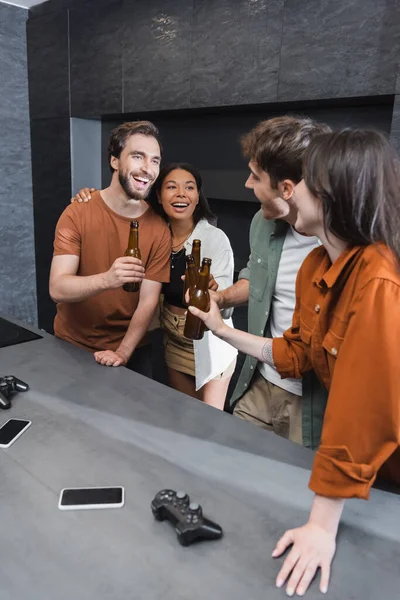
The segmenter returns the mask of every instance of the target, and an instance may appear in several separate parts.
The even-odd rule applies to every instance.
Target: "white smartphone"
[[[124,487],[86,487],[84,488],[65,488],[61,491],[59,501],[58,508],[61,510],[100,509],[105,508],[118,508],[124,506]]]
[[[0,448],[7,448],[11,446],[26,430],[31,425],[31,421],[27,420],[19,419],[15,418],[11,418],[5,423],[0,427]]]

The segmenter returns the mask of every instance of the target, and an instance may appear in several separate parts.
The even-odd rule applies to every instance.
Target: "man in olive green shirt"
[[[251,334],[280,337],[291,325],[295,302],[295,279],[301,264],[310,251],[319,244],[318,240],[295,231],[293,225],[296,220],[295,208],[289,203],[296,185],[302,179],[302,160],[304,152],[314,136],[330,130],[328,126],[316,123],[310,119],[284,116],[261,122],[241,140],[244,154],[249,160],[250,175],[245,185],[254,192],[262,207],[253,219],[250,231],[250,257],[246,268],[241,271],[238,282],[213,296],[221,309],[248,303],[248,329]],[[235,415],[310,448],[316,448],[319,444],[327,395],[312,371],[301,380],[281,379],[276,370],[252,357],[247,356],[236,387],[230,402]]]

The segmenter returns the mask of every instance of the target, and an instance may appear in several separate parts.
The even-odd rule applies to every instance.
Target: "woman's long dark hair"
[[[313,195],[321,200],[323,209],[325,230],[348,242],[350,246],[365,245],[382,242],[388,246],[400,260],[400,160],[387,138],[383,134],[376,131],[359,129],[323,134],[311,141],[304,158],[304,181]]]
[[[187,163],[170,163],[162,168],[156,181],[153,186],[150,194],[148,198],[149,203],[155,211],[159,214],[168,222],[168,218],[163,209],[162,205],[159,203],[157,194],[161,194],[161,190],[163,182],[165,179],[172,171],[177,169],[187,171],[194,177],[199,195],[199,201],[193,214],[194,222],[196,224],[203,218],[207,219],[210,223],[215,223],[216,218],[209,206],[208,201],[202,189],[202,178],[199,171],[193,166]]]

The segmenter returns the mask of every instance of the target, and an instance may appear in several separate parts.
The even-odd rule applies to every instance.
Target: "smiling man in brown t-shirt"
[[[75,203],[68,206],[59,219],[56,229],[50,279],[50,295],[58,305],[54,326],[56,336],[93,352],[97,362],[107,366],[129,365],[132,369],[150,375],[148,360],[143,361],[143,349],[140,345],[147,331],[158,303],[162,282],[169,282],[171,242],[169,230],[163,219],[156,215],[145,199],[159,173],[161,154],[157,128],[149,122],[124,123],[112,132],[109,147],[109,161],[113,173],[110,187],[93,194],[92,201],[84,204]],[[123,256],[127,246],[131,219],[139,222],[139,242],[142,260]],[[140,293],[124,292],[122,285],[129,282],[141,282]]]

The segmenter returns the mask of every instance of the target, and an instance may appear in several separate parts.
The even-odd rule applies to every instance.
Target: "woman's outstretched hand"
[[[277,577],[276,583],[277,587],[282,587],[287,581],[286,592],[289,597],[295,595],[304,596],[319,567],[321,571],[320,590],[323,594],[327,593],[330,576],[331,565],[336,549],[336,536],[345,500],[341,498],[332,498],[315,495],[308,523],[302,527],[287,531],[278,542],[272,554],[274,558],[280,557],[288,547],[292,546]]]
[[[277,577],[276,583],[277,587],[282,587],[287,581],[286,592],[288,596],[293,596],[295,593],[300,596],[304,595],[315,575],[318,568],[321,569],[320,591],[325,594],[328,588],[331,564],[336,550],[335,534],[327,531],[317,524],[310,522],[302,527],[287,531],[278,542],[272,556],[277,559],[290,545],[293,545]]]

